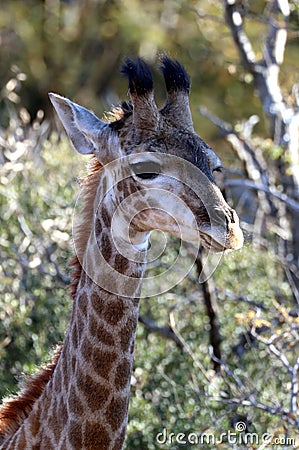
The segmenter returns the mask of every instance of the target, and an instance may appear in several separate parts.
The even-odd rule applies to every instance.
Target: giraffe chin
[[[243,246],[244,240],[242,232],[240,228],[237,233],[233,233],[227,232],[224,239],[219,240],[219,235],[215,237],[211,233],[200,231],[199,230],[200,240],[204,248],[206,248],[216,253],[224,252],[228,253],[228,252],[241,249]]]
[[[213,252],[214,253],[221,253],[225,252],[227,253],[233,250],[231,249],[233,248],[228,247],[224,244],[219,242],[213,238],[211,237],[204,236],[200,236],[200,240],[203,247]]]
[[[215,253],[228,252],[241,249],[243,245],[244,241],[243,234],[240,228],[234,230],[230,229],[227,231],[216,229],[212,234],[210,227],[207,227],[207,229],[194,229],[184,230],[180,237],[185,241],[195,244],[199,243],[205,248]]]
[[[220,253],[228,251],[231,251],[225,247],[225,246],[214,239],[205,235],[201,235],[200,238],[201,243],[203,247],[213,252],[214,253]]]

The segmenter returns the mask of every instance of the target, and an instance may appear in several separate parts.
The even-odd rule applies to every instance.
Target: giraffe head
[[[189,104],[190,79],[184,68],[177,62],[164,56],[161,61],[161,68],[166,85],[167,97],[165,106],[159,110],[156,105],[154,98],[152,75],[148,66],[144,61],[138,58],[136,63],[127,58],[121,72],[128,78],[131,102],[125,103],[118,110],[114,121],[105,123],[88,110],[56,94],[50,94],[50,98],[76,150],[82,154],[94,154],[101,164],[106,175],[106,194],[111,188],[114,192],[114,202],[119,205],[119,223],[126,223],[128,231],[126,235],[134,245],[143,245],[152,229],[158,229],[168,232],[187,241],[201,241],[202,245],[214,251],[221,251],[239,249],[243,244],[243,237],[236,212],[227,204],[215,182],[213,173],[221,168],[221,161],[214,152],[200,137],[194,130]]]

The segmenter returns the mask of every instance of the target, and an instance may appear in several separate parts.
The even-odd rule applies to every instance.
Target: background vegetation
[[[298,296],[298,194],[296,154],[282,137],[290,131],[281,108],[279,126],[276,111],[271,115],[265,106],[265,99],[260,95],[256,66],[250,66],[229,23],[227,3],[222,1],[128,0],[120,1],[88,0],[80,1],[39,0],[15,1],[1,5],[0,26],[0,208],[1,226],[0,251],[0,397],[16,392],[20,374],[34,371],[36,366],[47,359],[55,344],[63,339],[71,307],[67,289],[69,278],[67,264],[71,251],[71,221],[78,186],[76,179],[84,170],[85,158],[77,156],[64,136],[56,129],[47,95],[49,91],[58,92],[101,114],[126,96],[127,84],[119,75],[119,67],[124,56],[139,54],[155,65],[157,53],[163,50],[184,63],[192,78],[191,105],[196,129],[215,149],[227,167],[220,182],[241,216],[247,244],[241,251],[225,256],[212,279],[200,286],[197,281],[202,254],[187,278],[171,292],[142,302],[133,381],[127,449],[190,448],[182,444],[159,445],[154,437],[165,428],[174,433],[205,432],[219,435],[242,421],[250,432],[273,433],[274,437],[298,439],[299,414],[298,409],[299,333]],[[280,2],[281,6],[289,4],[290,16],[277,7],[278,1],[251,1],[230,2],[240,16],[243,29],[251,43],[257,61],[280,68],[279,86],[282,97],[274,106],[283,105],[294,121],[298,115],[298,23],[299,5],[297,0]],[[265,50],[283,42],[273,33],[271,42],[267,41],[273,23],[278,31],[287,26],[287,38],[283,60],[267,60]],[[247,443],[243,440],[234,447],[231,443],[207,444],[202,448],[236,449],[259,448],[254,444]],[[156,96],[161,105],[164,100],[164,90],[160,75],[155,71]],[[160,263],[167,265],[178,245],[174,239]],[[270,448],[287,448],[283,443]],[[297,125],[294,141],[299,141]]]

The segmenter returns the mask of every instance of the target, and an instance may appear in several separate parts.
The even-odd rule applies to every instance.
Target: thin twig
[[[298,417],[298,409],[297,402],[298,404],[299,384],[298,378],[299,372],[299,356],[298,356],[292,369],[291,380],[291,387],[290,408],[290,413],[294,415],[294,417]]]
[[[231,180],[224,180],[224,187],[234,187],[238,186],[265,192],[271,195],[279,200],[283,202],[289,207],[295,211],[299,212],[299,203],[293,200],[285,194],[281,193],[270,186],[268,187],[264,185],[257,184],[249,180],[239,179],[235,179]]]
[[[184,346],[184,351],[190,356],[193,361],[195,366],[199,369],[208,382],[211,382],[211,377],[204,367],[202,363],[196,358],[195,357],[190,347],[176,328],[175,321],[173,313],[170,313],[170,325],[173,331],[178,337],[183,344]]]
[[[177,346],[181,349],[183,350],[184,348],[184,344],[174,331],[172,329],[169,325],[165,326],[160,326],[155,322],[148,318],[140,314],[139,318],[139,322],[143,324],[147,329],[153,332],[155,332],[161,335],[165,338],[174,341]]]

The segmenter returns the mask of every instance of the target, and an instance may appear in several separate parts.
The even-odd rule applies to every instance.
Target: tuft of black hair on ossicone
[[[171,60],[168,56],[164,55],[160,58],[161,64],[160,68],[163,74],[165,81],[167,92],[171,93],[180,91],[189,94],[190,90],[190,78],[184,67],[176,60]]]
[[[142,58],[137,58],[136,63],[131,59],[127,57],[121,69],[121,73],[128,79],[129,83],[129,92],[132,94],[136,94],[139,96],[144,96],[153,90],[153,80],[151,72],[149,67]]]

